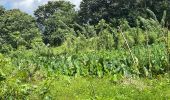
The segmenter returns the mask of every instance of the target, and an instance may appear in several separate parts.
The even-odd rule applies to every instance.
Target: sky
[[[45,4],[49,1],[55,1],[53,0],[0,0],[0,5],[2,5],[7,9],[12,9],[17,8],[15,9],[20,9],[20,10],[30,14],[33,15],[33,12],[36,8],[37,10],[37,7],[43,4]],[[78,8],[81,1],[82,0],[66,0],[69,1],[76,5],[76,8]]]

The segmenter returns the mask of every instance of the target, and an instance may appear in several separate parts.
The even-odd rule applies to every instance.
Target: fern
[[[165,22],[167,14],[167,13],[166,9],[163,13],[162,19],[161,20],[161,24],[163,28],[165,26]]]
[[[145,10],[149,13],[149,14],[151,18],[158,22],[158,20],[155,14],[152,10],[148,9]]]

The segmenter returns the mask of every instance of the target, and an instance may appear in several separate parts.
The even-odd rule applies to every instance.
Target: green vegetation
[[[31,99],[40,100],[42,99],[47,100],[73,100],[77,99],[108,100],[112,99],[125,100],[139,99],[140,100],[147,99],[151,100],[170,99],[170,79],[169,75],[170,67],[170,32],[168,28],[169,14],[169,1],[165,0],[156,0],[143,7],[143,0],[139,1],[131,0],[136,2],[127,2],[124,0],[119,0],[123,2],[116,2],[105,0],[91,0],[91,2],[83,0],[81,4],[81,9],[77,12],[71,3],[66,1],[53,1],[39,7],[35,12],[35,18],[18,10],[6,10],[2,7],[0,7],[0,34],[0,99],[19,100]],[[117,13],[128,3],[132,6],[124,11]],[[93,12],[94,7],[100,7],[107,12],[95,10]],[[158,3],[164,8],[158,10],[155,8]],[[108,4],[115,9],[109,9],[104,5]],[[130,15],[134,16],[133,21],[128,19]],[[113,14],[109,11],[119,8]],[[140,6],[139,6],[132,3],[138,2]],[[137,9],[131,9],[134,7],[140,7]],[[138,10],[143,12],[136,13]]]
[[[43,99],[48,100],[59,100],[57,99],[64,100],[68,100],[66,99],[73,100],[77,99],[98,100],[104,100],[102,99],[111,100],[109,99],[128,100],[137,99],[141,100],[145,99],[150,100],[170,99],[169,91],[170,85],[170,80],[164,78],[152,79],[154,80],[148,79],[122,79],[118,81],[115,81],[114,78],[107,77],[103,78],[80,77],[74,78],[76,77],[58,76],[52,76],[47,78],[45,79],[47,80],[43,80],[39,78],[34,81],[29,81],[29,83],[23,83],[19,82],[13,78],[9,79],[6,82],[2,83],[1,90],[1,98],[12,99],[22,99],[20,100],[27,99],[34,99],[39,100]]]

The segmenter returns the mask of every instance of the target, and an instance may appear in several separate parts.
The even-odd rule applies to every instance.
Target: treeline
[[[80,8],[77,12],[74,5],[67,1],[62,1],[50,1],[46,4],[38,7],[38,8],[34,13],[34,17],[27,14],[17,9],[7,10],[0,6],[0,45],[1,43],[0,49],[1,53],[10,52],[8,51],[14,50],[20,47],[24,47],[28,49],[35,47],[40,44],[43,45],[43,43],[52,47],[61,46],[66,39],[69,33],[76,36],[84,35],[87,39],[95,36],[101,33],[102,27],[96,27],[102,22],[106,23],[109,27],[116,28],[126,22],[131,27],[138,27],[144,30],[142,22],[141,24],[141,19],[149,19],[151,18],[158,22],[162,24],[162,26],[167,26],[170,21],[170,0],[128,0],[115,0],[117,1],[109,0],[83,0],[80,5]],[[116,36],[112,36],[115,38],[114,41],[116,40]],[[104,25],[103,28],[107,28]]]

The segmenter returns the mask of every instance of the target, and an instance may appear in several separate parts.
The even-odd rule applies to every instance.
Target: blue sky
[[[55,1],[53,0],[0,0],[0,5],[3,5],[6,9],[10,9],[19,8],[21,10],[30,14],[33,14],[33,11],[40,5],[45,4],[49,1]],[[78,8],[81,1],[82,0],[66,0],[69,1],[76,5],[76,8]]]

